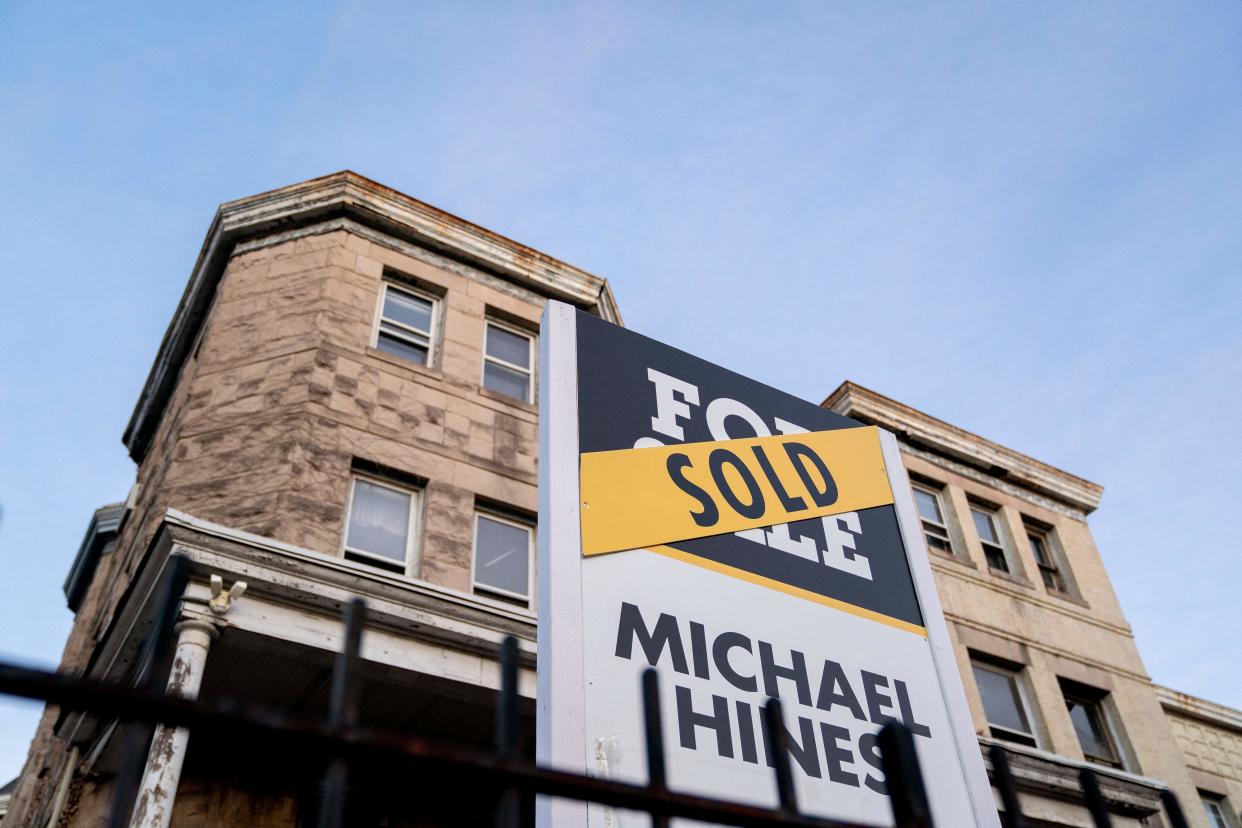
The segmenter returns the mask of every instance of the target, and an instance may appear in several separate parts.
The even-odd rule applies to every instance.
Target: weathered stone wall
[[[1172,714],[1169,718],[1178,743],[1190,766],[1242,785],[1242,734],[1188,717]]]
[[[467,591],[472,530],[469,516],[475,496],[525,511],[535,511],[536,408],[479,388],[485,320],[490,307],[537,325],[542,306],[535,296],[527,301],[342,231],[298,239],[236,256],[227,268],[195,359],[182,377],[186,402],[175,406],[138,478],[150,500],[140,504],[122,541],[131,557],[143,548],[166,508],[175,508],[215,522],[332,555],[339,554],[353,459],[372,461],[427,480],[421,578]],[[385,266],[443,291],[441,336],[433,366],[426,369],[371,348],[372,329]]]
[[[971,669],[970,650],[1024,666],[1026,687],[1041,749],[1079,760],[1084,757],[1067,711],[1058,676],[1108,692],[1107,708],[1129,771],[1167,781],[1187,805],[1197,808],[1195,788],[1176,752],[1167,749],[1173,738],[1083,514],[1009,488],[989,485],[947,463],[907,449],[903,456],[910,473],[941,484],[954,540],[954,555],[932,554],[932,564],[945,614],[954,635],[956,656],[978,734],[989,735],[987,720]],[[1008,576],[989,569],[970,517],[971,497],[998,506],[1012,572]],[[1023,516],[1052,527],[1064,574],[1071,580],[1068,596],[1046,589],[1025,534]]]
[[[330,555],[339,555],[354,459],[377,463],[425,480],[421,552],[416,576],[436,584],[469,592],[475,498],[530,514],[536,510],[536,407],[480,388],[486,317],[495,311],[536,328],[544,299],[426,252],[393,249],[340,229],[244,250],[229,261],[193,356],[185,363],[175,391],[137,475],[138,496],[112,554],[103,559],[66,644],[61,668],[75,673],[83,669],[118,608],[123,593],[168,508]],[[371,348],[372,331],[386,267],[442,294],[439,337],[432,366],[420,367]],[[9,813],[14,824],[47,805],[59,780],[67,747],[51,732],[51,713],[41,723]]]
[[[1195,785],[1201,791],[1225,799],[1221,807],[1231,811],[1236,824],[1242,819],[1242,714],[1234,710],[1161,687],[1158,692],[1181,755]]]

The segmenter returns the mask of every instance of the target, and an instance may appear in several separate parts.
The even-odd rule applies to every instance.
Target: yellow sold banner
[[[582,551],[587,556],[652,546],[843,513],[893,503],[876,426],[581,454],[580,476]]]

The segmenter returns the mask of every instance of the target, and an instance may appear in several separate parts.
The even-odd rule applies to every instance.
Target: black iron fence
[[[320,720],[297,717],[270,707],[227,698],[186,699],[165,694],[157,665],[167,662],[189,568],[184,558],[172,558],[155,602],[156,627],[147,641],[135,684],[127,686],[0,663],[0,693],[29,698],[123,723],[122,763],[114,780],[109,826],[117,828],[128,826],[155,724],[208,731],[241,731],[252,737],[277,737],[329,757],[319,796],[318,828],[345,826],[351,764],[375,758],[396,760],[440,778],[457,774],[482,788],[497,791],[496,828],[518,828],[524,796],[537,795],[564,798],[649,814],[654,828],[665,828],[671,818],[758,828],[799,825],[808,828],[874,828],[860,824],[805,815],[799,812],[779,699],[770,698],[762,708],[778,806],[772,809],[676,791],[668,787],[656,672],[649,668],[642,677],[648,783],[640,785],[536,766],[519,753],[518,643],[510,636],[499,651],[501,686],[497,704],[494,751],[484,752],[359,725],[359,653],[367,609],[357,598],[344,611],[344,644],[334,663],[327,716]],[[933,828],[932,816],[911,733],[900,722],[892,721],[878,735],[893,820],[897,828]],[[990,751],[994,784],[1004,805],[999,818],[1005,828],[1026,826],[1004,749],[994,746]],[[1097,828],[1112,828],[1110,815],[1095,772],[1085,768],[1080,774],[1083,801]],[[1165,789],[1161,798],[1170,828],[1189,828],[1175,795]]]

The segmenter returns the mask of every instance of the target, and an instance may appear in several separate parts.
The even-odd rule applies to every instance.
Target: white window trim
[[[356,489],[356,482],[360,480],[376,486],[407,495],[410,502],[404,565],[399,574],[412,578],[417,570],[418,544],[421,510],[422,490],[418,488],[404,487],[375,476],[359,473],[352,473],[350,479],[350,489],[344,528],[342,532],[339,554],[341,559],[349,563],[361,563],[366,565],[368,560],[380,562],[374,568],[393,573],[398,562],[386,557],[355,548],[349,547],[347,543]],[[345,557],[347,553],[356,558]],[[360,562],[357,558],[365,559]]]
[[[397,337],[412,340],[412,344],[427,348],[427,359],[423,367],[433,367],[437,355],[435,346],[440,317],[440,298],[426,291],[385,281],[380,292],[374,315],[371,337],[371,347],[378,349],[382,323],[386,323],[399,329]],[[424,332],[398,321],[384,317],[383,312],[389,289],[407,294],[431,303],[431,316],[430,331]],[[409,332],[410,336],[400,337],[403,332]],[[427,339],[425,343],[418,340],[423,338]]]
[[[1198,792],[1202,807],[1212,823],[1213,827],[1217,824],[1223,825],[1227,828],[1232,828],[1236,825],[1236,821],[1233,817],[1232,807],[1229,802],[1227,796],[1216,794],[1199,788]],[[1218,821],[1212,810],[1220,817]]]
[[[534,574],[535,538],[536,525],[509,517],[498,512],[483,508],[475,508],[474,513],[470,579],[472,592],[486,597],[493,596],[503,596],[526,602],[527,607],[533,606],[535,588]],[[528,543],[527,559],[528,563],[527,581],[529,594],[521,594],[478,582],[476,578],[476,571],[478,556],[478,530],[480,517],[485,517],[496,522],[507,524],[527,531]]]
[[[992,571],[1015,577],[1019,574],[1014,563],[1014,558],[1010,551],[1006,542],[1006,535],[999,508],[989,506],[976,502],[971,502],[969,506],[972,513],[971,523],[972,527],[984,553],[984,564]],[[987,541],[981,536],[975,523],[973,515],[975,510],[988,516],[998,542]],[[989,546],[999,549],[1007,567],[1007,571],[998,570],[988,562],[986,553]]]
[[[521,401],[528,403],[532,402],[535,391],[535,370],[537,349],[536,335],[517,326],[499,321],[492,317],[488,317],[485,321],[484,341],[482,350],[483,360],[480,369],[479,387],[486,388],[486,364],[490,362],[520,373],[526,374],[529,379],[526,398]],[[500,358],[490,355],[487,349],[487,326],[493,326],[526,339],[528,346],[528,369]],[[490,388],[488,390],[498,394],[504,393]]]
[[[945,523],[938,523],[925,517],[916,509],[920,522],[929,524],[943,531],[944,539],[949,544],[949,549],[941,554],[955,555],[954,544],[952,534],[947,523],[948,517],[943,490],[937,489],[930,485],[915,481],[911,481],[911,488],[921,491],[932,496],[935,500],[942,519]]]
[[[976,667],[999,674],[1007,676],[1012,679],[1017,689],[1020,706],[1032,731],[1028,732],[1017,731],[994,723],[987,719],[987,712],[985,706],[984,717],[989,731],[994,730],[1027,738],[1033,740],[1036,748],[1041,748],[1041,741],[1035,715],[1031,703],[1023,674],[1026,670],[1015,670],[997,665],[977,658],[970,658],[972,670]],[[982,694],[980,690],[980,701],[982,705]]]

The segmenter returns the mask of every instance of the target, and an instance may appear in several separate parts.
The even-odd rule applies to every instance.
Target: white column
[[[188,729],[156,725],[131,822],[131,828],[168,828],[170,821],[189,737]],[[167,688],[167,694],[193,700],[197,696],[201,683],[207,655],[212,641],[219,633],[211,622],[200,620],[185,620],[177,625],[178,638],[173,665]]]

